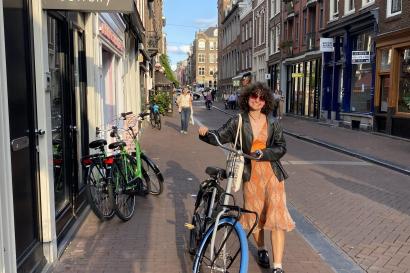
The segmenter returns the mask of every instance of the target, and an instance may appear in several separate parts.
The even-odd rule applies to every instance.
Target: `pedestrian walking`
[[[244,205],[245,209],[257,212],[259,216],[259,221],[256,228],[252,233],[258,247],[257,261],[259,265],[266,268],[270,267],[269,255],[265,247],[264,230],[270,230],[273,255],[273,273],[283,273],[282,263],[285,239],[285,231],[290,231],[294,229],[295,225],[288,211],[286,203],[285,185],[284,181],[287,175],[280,162],[286,151],[286,145],[281,126],[272,115],[273,105],[273,97],[268,88],[260,82],[248,86],[242,90],[240,105],[242,111],[243,127],[243,152],[249,154],[257,152],[263,154],[260,160],[245,161],[243,176],[243,185]],[[237,115],[228,121],[220,128],[213,131],[219,138],[222,143],[234,143],[239,119]],[[200,138],[208,143],[216,145],[215,141],[208,133],[208,128],[200,126],[199,131]],[[243,214],[240,220],[244,228],[249,230],[253,226],[254,219],[253,215]]]
[[[229,102],[228,104],[229,99],[229,95],[226,91],[223,95],[224,105],[225,103],[225,109],[228,109],[229,107]]]
[[[228,100],[229,108],[230,109],[232,110],[235,109],[236,100],[236,96],[235,93],[231,93]]]
[[[192,97],[189,93],[189,91],[187,87],[183,88],[182,94],[178,97],[177,101],[179,113],[181,114],[181,131],[179,131],[183,134],[187,134],[189,121],[191,113],[192,101]]]
[[[280,101],[282,96],[279,94],[279,90],[276,89],[273,95],[274,103],[273,114],[275,117],[279,117],[280,107],[279,108],[280,104]]]

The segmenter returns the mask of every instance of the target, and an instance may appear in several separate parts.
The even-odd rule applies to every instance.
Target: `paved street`
[[[335,245],[336,249],[347,254],[353,262],[368,272],[410,272],[410,180],[408,176],[287,136],[288,152],[283,162],[290,175],[287,184],[289,206],[313,225],[319,236],[311,236],[298,221],[298,230],[288,233],[284,265],[286,273],[327,272],[349,272],[335,269],[335,259],[317,249],[317,242],[321,240]],[[186,251],[187,233],[183,225],[190,220],[194,200],[191,195],[196,193],[200,181],[205,178],[204,170],[207,165],[224,166],[224,155],[221,150],[201,142],[197,139],[196,128],[191,127],[188,135],[179,135],[179,121],[176,116],[164,118],[163,130],[159,131],[146,128],[143,138],[143,148],[159,165],[165,177],[165,192],[159,197],[138,198],[137,209],[134,217],[128,223],[123,223],[117,219],[102,223],[90,213],[52,272],[116,272],[144,273],[155,272],[190,272],[192,261]],[[216,127],[227,119],[226,115],[214,109],[210,111],[205,110],[201,103],[196,103],[195,112],[196,120],[212,128]],[[249,272],[269,272],[258,268],[252,254]],[[256,251],[253,241],[249,249],[254,255]]]

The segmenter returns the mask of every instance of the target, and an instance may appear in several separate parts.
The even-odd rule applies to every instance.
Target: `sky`
[[[167,36],[167,53],[170,59],[172,70],[176,69],[176,63],[187,58],[187,54],[195,37],[195,32],[200,29],[205,29],[208,27],[217,25],[217,0],[164,0],[164,10],[166,21],[165,32]]]

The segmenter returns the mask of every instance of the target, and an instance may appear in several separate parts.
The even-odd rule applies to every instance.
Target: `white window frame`
[[[393,0],[385,0],[387,1],[386,10],[386,17],[391,17],[401,14],[403,9],[403,2],[402,0],[398,0],[401,2],[401,10],[397,12],[393,13],[391,13],[392,4]]]
[[[198,63],[205,63],[205,54],[203,53],[198,53]]]
[[[355,11],[355,1],[353,0],[353,7],[351,7],[350,11],[348,8],[348,3],[352,0],[345,0],[344,7],[344,16],[346,16],[354,13]]]
[[[202,39],[199,39],[198,42],[198,49],[201,50],[205,50],[206,48],[206,41]],[[204,47],[203,48],[200,46],[203,42]]]
[[[339,7],[339,1],[337,0],[330,0],[329,11],[330,18],[331,22],[333,20],[337,20],[339,17],[339,12],[340,14]],[[334,12],[335,4],[337,7],[337,11],[335,14]]]
[[[210,50],[214,50],[215,46],[214,48],[214,43],[215,42],[211,41],[209,43]]]
[[[210,53],[209,56],[209,63],[215,63],[215,55],[212,53]]]
[[[375,0],[362,0],[362,9],[374,4],[375,2]]]
[[[276,15],[280,13],[280,2],[283,0],[271,0],[270,18],[272,18],[276,16]]]
[[[205,67],[198,67],[198,75],[201,76],[205,76]]]

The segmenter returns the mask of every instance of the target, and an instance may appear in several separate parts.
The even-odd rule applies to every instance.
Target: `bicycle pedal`
[[[195,229],[195,226],[189,223],[185,223],[185,227],[189,230],[191,230]]]

